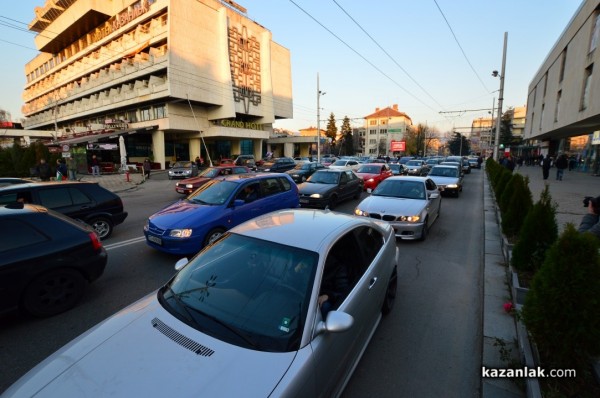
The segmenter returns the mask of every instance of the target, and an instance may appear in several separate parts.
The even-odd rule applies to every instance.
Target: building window
[[[155,117],[155,119],[159,119],[167,117],[166,116],[166,109],[164,104],[162,105],[158,105],[154,107]]]
[[[548,72],[546,72],[544,76],[544,81],[543,98],[547,97],[546,96],[548,80]]]
[[[144,108],[140,110],[140,120],[142,121],[146,121],[151,120],[151,112],[150,108]]]
[[[127,119],[129,123],[132,123],[137,122],[137,114],[136,110],[131,110],[127,111]]]
[[[380,134],[387,134],[387,129],[380,129]]]
[[[564,78],[565,67],[566,65],[567,48],[565,48],[562,53],[561,56],[561,63],[559,77],[559,82],[562,82]]]
[[[594,16],[594,21],[593,30],[591,35],[590,42],[589,53],[593,52],[596,48],[598,43],[600,32],[600,12],[596,11],[595,15]]]
[[[559,90],[557,94],[556,106],[555,109],[554,122],[558,122],[560,111],[560,103],[562,94],[562,90]]]
[[[373,119],[369,120],[369,125],[371,125],[372,126],[377,124],[377,120]]]
[[[378,142],[377,141],[376,139],[369,139],[369,145],[374,145]]]
[[[542,124],[544,116],[544,114],[545,104],[542,104],[541,109],[539,124],[539,130],[543,129],[542,128]]]
[[[372,129],[374,130],[369,130],[369,134],[371,135],[375,135],[376,134],[376,130]]]
[[[386,125],[387,123],[387,119],[381,119],[380,121],[380,125]]]
[[[589,102],[592,75],[593,73],[593,64],[588,67],[585,70],[583,89],[581,100],[580,111],[587,109]]]

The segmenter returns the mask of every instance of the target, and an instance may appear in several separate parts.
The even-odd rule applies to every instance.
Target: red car
[[[364,183],[364,189],[375,189],[380,182],[387,178],[392,176],[393,173],[388,164],[384,163],[369,163],[365,164],[362,164],[355,172],[359,177],[363,179]]]
[[[221,176],[233,174],[240,174],[251,173],[251,170],[245,166],[218,166],[216,167],[210,167],[201,172],[198,176],[186,179],[176,183],[175,188],[176,192],[183,194],[188,195],[212,179]]]

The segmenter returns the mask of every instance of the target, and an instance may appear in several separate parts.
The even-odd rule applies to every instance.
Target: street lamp
[[[498,104],[498,109],[496,125],[495,141],[494,146],[493,158],[498,161],[498,152],[500,136],[500,129],[502,113],[503,91],[504,87],[505,67],[506,61],[507,39],[507,32],[505,32],[504,37],[503,55],[502,64],[502,70],[500,75],[497,70],[492,71],[492,76],[496,77],[500,77],[500,86]]]
[[[317,72],[317,162],[320,163],[320,138],[321,140],[320,133],[320,96],[325,95],[326,93],[320,90],[319,87],[319,75]]]

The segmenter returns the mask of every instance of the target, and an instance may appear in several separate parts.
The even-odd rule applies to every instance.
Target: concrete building
[[[471,151],[477,153],[481,153],[487,156],[493,152],[494,137],[495,129],[495,119],[490,118],[492,117],[486,118],[482,117],[472,120],[470,134]]]
[[[598,144],[600,144],[600,79],[593,76],[599,72],[593,66],[600,61],[600,0],[584,0],[531,81],[528,91],[527,114],[523,136],[531,144],[537,145],[542,154],[548,153],[555,156],[560,150],[578,156],[583,169],[598,172]],[[571,148],[571,138],[584,135],[588,137],[588,143],[580,153]],[[580,138],[576,143],[581,146]]]
[[[376,107],[375,112],[365,117],[365,128],[364,137],[361,137],[360,146],[365,156],[391,155],[396,155],[403,151],[398,144],[405,141],[404,136],[407,131],[412,125],[412,119],[406,114],[398,110],[398,104],[381,109]]]
[[[177,159],[193,159],[199,155],[208,160],[240,154],[252,154],[258,158],[262,157],[276,119],[292,117],[292,89],[290,51],[274,42],[270,31],[247,17],[245,9],[231,0],[133,0],[111,1],[79,0],[47,0],[43,7],[37,7],[29,29],[37,33],[35,44],[41,53],[25,66],[27,81],[24,93],[25,104],[23,108],[25,129],[56,131],[60,142],[76,146],[87,145],[92,141],[113,140],[124,134],[130,163],[149,157],[162,168]]]

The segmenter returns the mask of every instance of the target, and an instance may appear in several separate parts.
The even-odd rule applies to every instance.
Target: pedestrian
[[[100,165],[96,155],[93,155],[92,158],[91,166],[92,170],[92,175],[95,176],[99,176],[100,174]]]
[[[76,177],[77,171],[77,164],[76,160],[73,155],[67,159],[67,163],[69,180],[73,180],[73,181],[77,180],[77,175]]]
[[[501,164],[506,168],[512,173],[515,168],[515,164],[510,154],[507,154],[502,161]]]
[[[63,160],[61,159],[57,159],[56,162],[56,181],[62,181],[67,179],[68,172],[67,167]]]
[[[200,169],[202,166],[201,158],[198,155],[195,159],[195,162],[198,169]]]
[[[145,178],[150,179],[151,165],[149,158],[146,158],[143,163],[143,169]]]
[[[40,162],[36,167],[37,174],[42,181],[49,181],[51,176],[51,172],[50,165],[46,163],[45,159],[40,159]]]
[[[583,217],[579,226],[578,231],[581,232],[589,232],[596,236],[596,237],[600,239],[600,218],[599,214],[600,210],[600,196],[598,197],[587,197],[583,200],[585,205],[587,203],[588,212]]]
[[[541,161],[541,165],[543,172],[543,180],[547,180],[549,176],[549,172],[552,165],[552,159],[548,153]]]
[[[565,155],[564,153],[559,155],[556,161],[556,180],[561,181],[562,181],[564,173],[564,171],[568,166],[568,160],[566,154]]]
[[[571,156],[569,159],[569,166],[568,170],[571,171],[575,169],[577,164],[576,156],[572,155]]]

